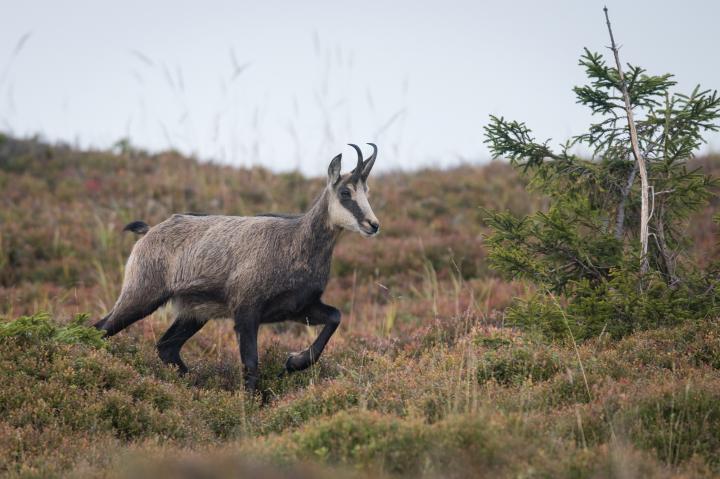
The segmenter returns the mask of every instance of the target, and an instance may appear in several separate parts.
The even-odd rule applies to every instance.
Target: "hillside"
[[[154,342],[173,320],[165,308],[105,343],[73,319],[86,312],[93,320],[108,311],[120,290],[123,264],[135,238],[121,228],[136,218],[155,224],[176,211],[248,215],[271,211],[303,211],[324,184],[320,171],[317,178],[201,163],[172,152],[151,155],[122,142],[112,151],[78,151],[66,146],[0,137],[0,381],[0,471],[8,476],[43,477],[56,475],[132,477],[139,472],[170,475],[227,474],[276,477],[291,471],[298,477],[425,475],[431,477],[711,477],[720,473],[720,332],[717,318],[636,334],[616,342],[602,336],[581,344],[548,342],[504,325],[502,312],[514,298],[529,294],[530,285],[503,281],[486,265],[482,234],[487,232],[480,207],[524,214],[544,207],[544,198],[527,192],[525,180],[502,161],[441,171],[395,172],[371,176],[371,203],[384,228],[374,240],[346,234],[336,250],[332,278],[324,299],[344,311],[343,322],[317,367],[285,378],[276,377],[288,352],[302,349],[314,339],[314,328],[291,324],[266,325],[260,330],[262,381],[266,403],[244,396],[236,341],[229,322],[212,322],[182,350],[191,371],[185,378],[156,360]],[[703,266],[720,258],[717,229],[712,219],[720,204],[716,199],[688,225],[694,257]],[[697,166],[717,175],[720,157],[696,159]]]

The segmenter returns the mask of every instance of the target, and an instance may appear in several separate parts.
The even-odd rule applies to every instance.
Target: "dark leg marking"
[[[314,325],[324,324],[324,326],[315,341],[306,350],[290,355],[285,364],[285,371],[289,373],[303,370],[311,366],[317,362],[328,342],[341,322],[341,312],[336,308],[319,302],[307,308],[301,316],[296,320]]]
[[[238,311],[235,315],[235,324],[234,328],[239,346],[243,370],[245,386],[246,391],[254,393],[257,388],[259,373],[257,339],[259,326],[259,322],[257,314]]]
[[[178,317],[159,340],[157,344],[158,353],[163,363],[168,364],[176,365],[181,373],[185,374],[188,370],[180,355],[181,349],[185,342],[200,330],[206,323],[206,321],[199,321],[193,318],[186,318]]]
[[[149,315],[168,301],[170,295],[164,295],[153,299],[141,298],[135,301],[126,299],[120,299],[108,316],[94,324],[95,328],[106,331],[106,337],[115,335],[135,322]]]

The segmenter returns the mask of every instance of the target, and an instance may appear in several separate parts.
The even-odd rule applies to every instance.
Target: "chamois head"
[[[328,182],[327,186],[329,222],[333,226],[357,232],[366,237],[375,236],[379,231],[379,223],[368,202],[368,192],[367,179],[374,164],[377,154],[376,144],[368,143],[373,149],[373,153],[367,160],[363,160],[362,152],[358,146],[353,144],[348,145],[355,149],[358,155],[357,165],[351,173],[341,176],[341,154],[337,155],[330,163],[328,171]]]

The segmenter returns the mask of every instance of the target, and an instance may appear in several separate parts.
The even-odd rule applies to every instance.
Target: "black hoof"
[[[189,370],[178,354],[172,352],[168,353],[164,351],[159,351],[159,356],[164,365],[177,367],[178,371],[180,375],[185,375]]]
[[[164,363],[165,365],[177,368],[178,372],[179,375],[182,376],[186,375],[189,371],[189,369],[184,363],[180,362],[167,362],[169,363]]]
[[[301,371],[308,368],[311,364],[309,353],[306,349],[305,351],[290,354],[285,363],[285,372],[289,374],[294,372]]]
[[[100,330],[104,330],[104,325],[106,324],[108,320],[107,318],[103,318],[95,323],[93,325],[94,328]]]
[[[257,394],[262,392],[258,390],[258,376],[247,376],[244,381],[244,389],[247,394],[253,397]]]

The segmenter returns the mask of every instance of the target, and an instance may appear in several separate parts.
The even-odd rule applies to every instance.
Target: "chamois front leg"
[[[257,388],[259,374],[258,353],[257,340],[259,325],[258,315],[254,314],[243,314],[243,312],[239,312],[235,314],[235,330],[237,339],[239,346],[241,359],[243,367],[244,381],[245,388],[247,392],[254,393]]]
[[[316,339],[310,347],[298,353],[291,354],[286,361],[283,373],[287,372],[290,373],[303,370],[311,366],[317,362],[329,340],[339,326],[341,319],[341,313],[337,308],[318,302],[305,310],[296,320],[313,325],[323,324],[324,326]]]

